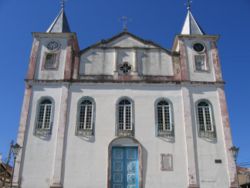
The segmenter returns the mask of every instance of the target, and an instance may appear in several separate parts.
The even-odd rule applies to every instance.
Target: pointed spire
[[[196,21],[193,16],[191,12],[191,2],[192,1],[188,0],[187,5],[187,10],[188,10],[186,18],[182,29],[181,34],[186,35],[204,35],[205,33]]]
[[[46,32],[49,33],[67,33],[71,32],[70,29],[66,15],[64,9],[64,5],[65,7],[64,3],[66,2],[62,1],[61,6],[61,10],[58,15],[50,26],[47,30]]]

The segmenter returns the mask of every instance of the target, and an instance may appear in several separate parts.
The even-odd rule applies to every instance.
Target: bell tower
[[[64,114],[66,114],[67,110],[69,88],[69,84],[67,84],[70,80],[77,77],[79,60],[78,56],[79,52],[79,48],[76,33],[71,32],[65,12],[64,6],[62,6],[58,15],[49,27],[46,32],[36,32],[32,33],[33,37],[33,41],[28,70],[26,78],[26,85],[18,135],[17,142],[24,148],[33,143],[32,141],[27,143],[25,141],[27,132],[29,129],[27,125],[31,121],[28,114],[32,113],[29,109],[29,107],[37,103],[33,101],[38,97],[40,91],[44,91],[40,94],[45,97],[52,95],[54,96],[53,104],[57,104],[60,105],[60,109],[55,115],[56,120],[52,123],[55,130],[50,139],[47,140],[53,148],[54,154],[49,156],[51,163],[48,167],[52,173],[49,181],[50,187],[62,188],[62,176],[63,162],[62,164],[64,148],[63,144],[64,140],[65,128],[67,119]],[[17,159],[13,181],[13,186],[20,187],[24,182],[21,175],[27,168],[22,162],[25,160],[24,152],[21,151]],[[31,140],[36,138],[32,133]],[[43,139],[39,141],[44,144]],[[46,88],[50,88],[50,91],[47,91]],[[49,148],[46,145],[43,149]]]
[[[180,35],[177,35],[175,41],[174,45],[173,50],[180,53],[180,57],[182,69],[182,80],[196,81],[213,82],[222,81],[222,78],[220,64],[218,56],[217,43],[219,36],[217,35],[209,35],[205,33],[194,17],[191,11],[191,4],[188,0],[187,9],[187,13],[185,21],[183,26]]]
[[[73,74],[74,61],[77,60],[77,56],[79,49],[76,34],[71,32],[69,25],[64,8],[63,5],[58,15],[49,27],[45,33],[38,32],[34,32],[33,35],[34,40],[31,53],[31,57],[27,76],[27,80],[68,80],[72,78]]]

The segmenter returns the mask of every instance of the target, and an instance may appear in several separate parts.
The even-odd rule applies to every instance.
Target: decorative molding
[[[161,171],[173,171],[173,155],[171,154],[161,154]]]

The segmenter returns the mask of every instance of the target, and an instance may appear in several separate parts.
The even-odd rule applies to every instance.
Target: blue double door
[[[112,150],[112,165],[111,184],[111,188],[139,188],[139,178],[138,174],[139,170],[138,157],[138,148],[136,147],[113,147]]]

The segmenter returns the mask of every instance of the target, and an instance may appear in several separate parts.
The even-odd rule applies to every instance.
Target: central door
[[[113,147],[112,150],[112,174],[111,179],[112,185],[111,183],[111,188],[139,188],[139,183],[138,170],[139,166],[138,161],[138,148],[136,147]]]

